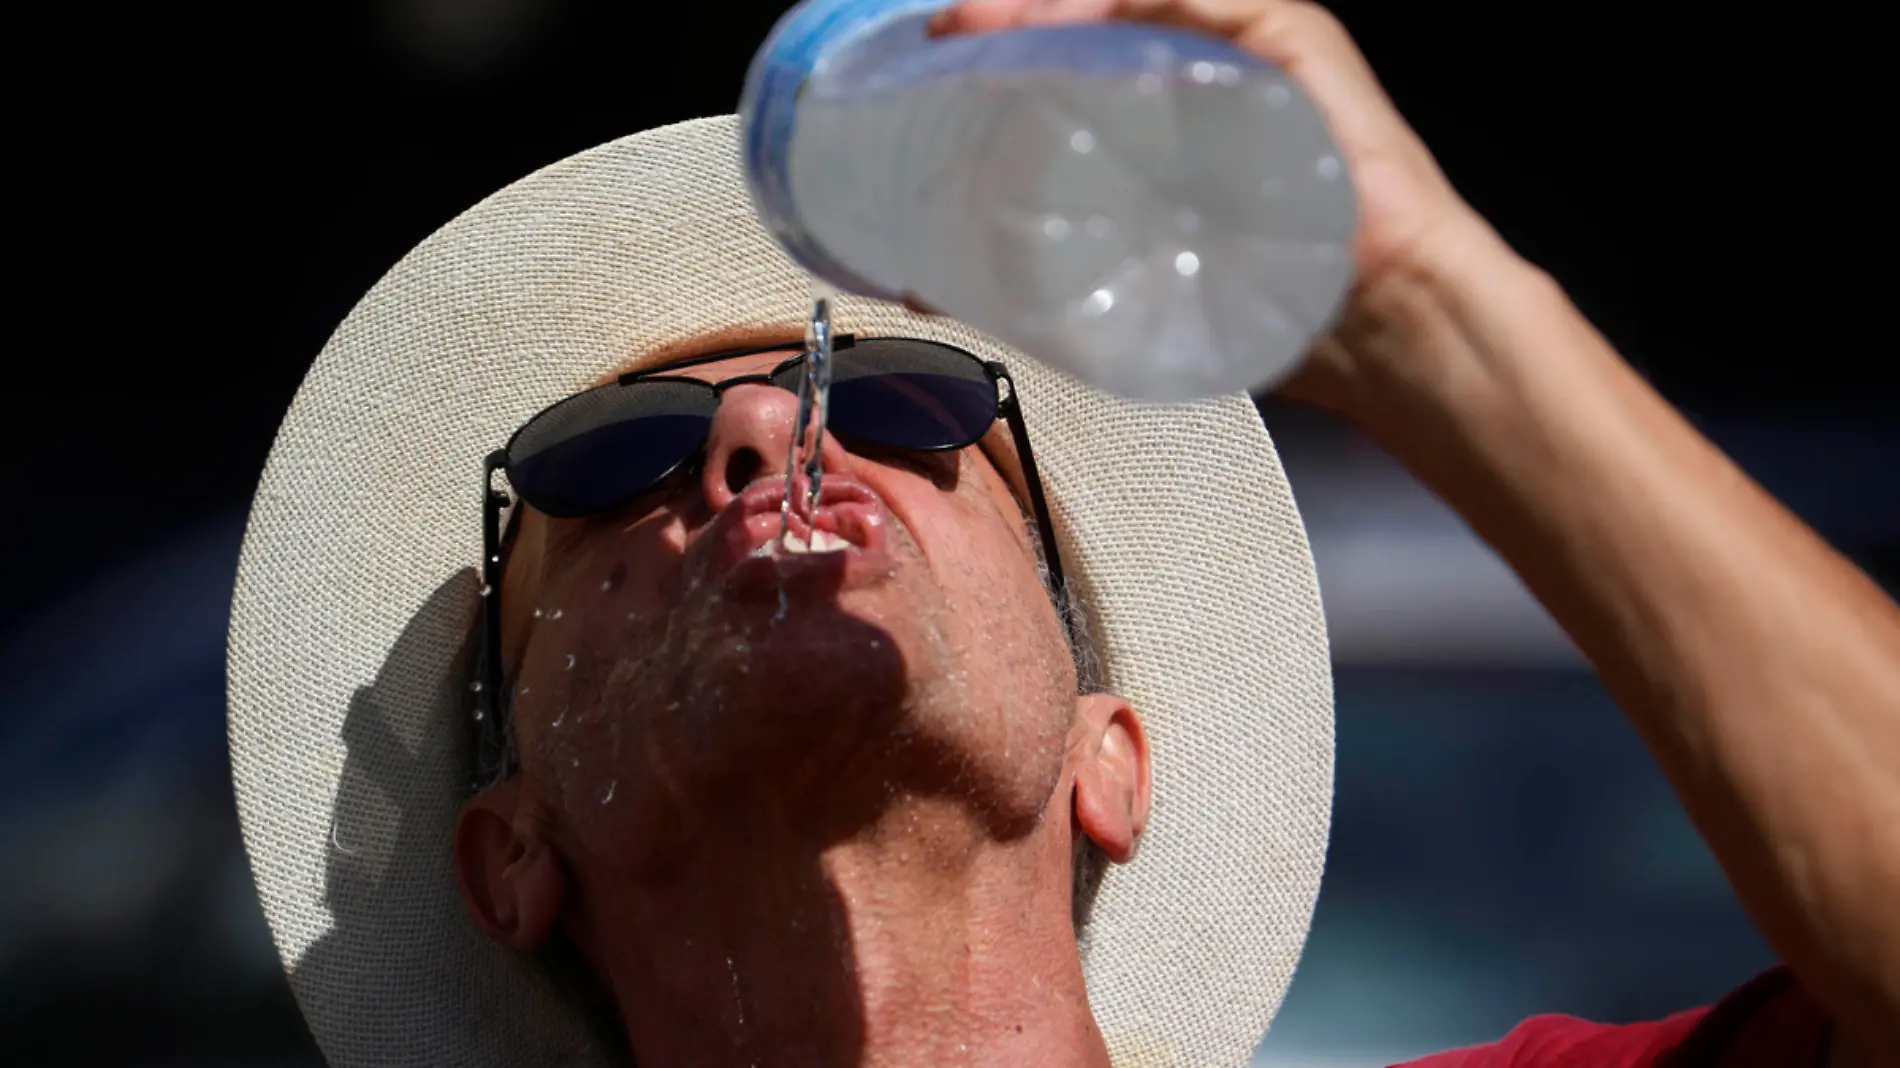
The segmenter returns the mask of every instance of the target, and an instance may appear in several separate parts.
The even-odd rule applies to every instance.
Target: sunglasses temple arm
[[[478,712],[476,766],[478,778],[506,772],[506,726],[503,720],[501,626],[501,510],[509,501],[508,495],[494,488],[494,473],[506,465],[506,452],[495,452],[486,457],[483,481],[483,540],[481,606],[482,613],[479,658],[479,688],[474,706]]]
[[[1044,544],[1044,553],[1052,585],[1060,603],[1066,604],[1066,581],[1056,541],[1056,537],[1034,453],[1013,381],[999,363],[989,367],[996,379],[1007,385],[1007,393],[999,401],[999,409],[1013,436],[1035,519]]]

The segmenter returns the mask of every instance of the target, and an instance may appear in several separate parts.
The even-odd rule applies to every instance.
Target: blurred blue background
[[[276,425],[310,360],[357,297],[410,246],[473,201],[534,168],[624,132],[732,107],[747,58],[779,10],[764,2],[670,8],[597,0],[292,0],[241,23],[208,10],[32,8],[17,39],[35,43],[16,99],[14,259],[29,277],[17,285],[8,387],[0,633],[0,1021],[11,1064],[292,1066],[320,1064],[278,969],[237,836],[223,741],[222,655],[226,609],[246,505]],[[1491,1038],[1536,1011],[1631,1021],[1710,1001],[1772,961],[1638,742],[1558,631],[1463,525],[1368,445],[1318,416],[1265,402],[1313,538],[1338,659],[1339,765],[1334,846],[1309,949],[1260,1064],[1369,1064]],[[1873,284],[1831,251],[1855,232],[1875,178],[1842,152],[1866,109],[1850,41],[1824,9],[1774,21],[1622,2],[1565,10],[1487,0],[1455,9],[1346,0],[1337,9],[1461,190],[1525,253],[1552,271],[1633,363],[1764,484],[1889,587],[1900,577],[1900,430],[1863,339],[1872,324]]]

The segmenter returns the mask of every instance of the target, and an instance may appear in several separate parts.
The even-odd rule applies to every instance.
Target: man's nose
[[[736,495],[761,477],[784,478],[788,448],[797,422],[798,396],[787,390],[763,383],[744,383],[723,392],[708,435],[702,487],[705,499],[715,512],[724,509]],[[828,434],[823,441],[823,463],[826,471],[843,470],[848,462],[848,453]]]

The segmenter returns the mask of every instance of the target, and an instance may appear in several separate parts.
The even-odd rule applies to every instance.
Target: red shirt
[[[1524,1021],[1496,1043],[1439,1053],[1410,1063],[1402,1068],[1821,1068],[1832,1029],[1827,1015],[1785,968],[1776,968],[1747,983],[1714,1006],[1685,1011],[1657,1021],[1626,1025],[1601,1025],[1562,1015],[1537,1016]]]

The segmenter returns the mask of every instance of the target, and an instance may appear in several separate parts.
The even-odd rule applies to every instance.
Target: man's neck
[[[1106,1051],[1087,1004],[1070,912],[1066,837],[1039,829],[1009,842],[994,842],[957,804],[912,798],[892,805],[874,825],[844,841],[820,844],[767,815],[701,839],[712,843],[663,876],[642,881],[626,901],[583,903],[597,970],[608,977],[642,1068],[684,1065],[861,1065],[867,1068],[1031,1063],[1059,1068],[1108,1068]]]

